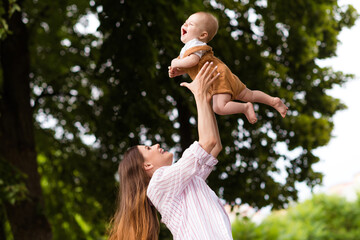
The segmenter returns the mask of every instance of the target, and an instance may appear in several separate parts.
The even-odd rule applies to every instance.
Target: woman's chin
[[[168,161],[169,165],[172,165],[173,161],[173,153],[167,152],[165,153],[168,154]]]

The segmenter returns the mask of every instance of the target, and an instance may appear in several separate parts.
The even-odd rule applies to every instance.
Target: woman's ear
[[[153,167],[153,165],[152,164],[148,162],[144,162],[144,167],[145,171],[148,171],[152,169]]]

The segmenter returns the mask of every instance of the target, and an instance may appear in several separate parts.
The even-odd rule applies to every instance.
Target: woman
[[[162,219],[171,232],[175,240],[180,239],[188,240],[195,239],[203,240],[210,239],[232,239],[230,221],[219,199],[206,183],[206,179],[217,162],[216,157],[222,148],[217,125],[210,103],[211,97],[208,93],[209,86],[219,75],[213,77],[216,67],[211,70],[212,63],[206,63],[200,71],[193,82],[180,84],[191,90],[195,98],[198,114],[198,127],[199,141],[192,144],[183,154],[182,158],[174,164],[172,164],[173,155],[163,150],[158,144],[151,146],[134,146],[126,152],[119,166],[120,186],[118,208],[113,219],[109,240],[139,240],[158,240],[159,224],[157,218],[156,209],[160,212]]]

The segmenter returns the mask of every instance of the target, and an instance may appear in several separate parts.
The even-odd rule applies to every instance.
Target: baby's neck
[[[202,41],[197,38],[194,38],[185,43],[186,44],[184,45],[189,44],[192,42],[197,41],[207,44],[207,43]]]

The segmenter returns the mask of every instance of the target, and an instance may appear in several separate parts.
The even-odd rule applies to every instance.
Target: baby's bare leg
[[[286,115],[288,108],[281,100],[281,99],[277,97],[273,97],[261,91],[255,90],[253,91],[247,88],[245,88],[238,96],[236,99],[241,101],[250,102],[256,102],[265,104],[271,106],[277,110],[281,115],[284,118]]]
[[[228,94],[216,94],[212,96],[213,104],[213,108],[214,112],[220,115],[227,115],[232,114],[241,113],[245,114],[246,117],[250,123],[254,124],[257,120],[253,107],[253,106],[251,102],[246,103],[242,103],[231,101],[231,96]]]

